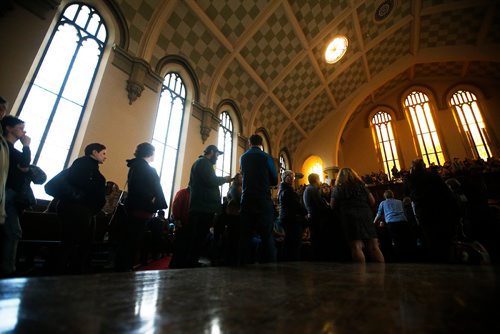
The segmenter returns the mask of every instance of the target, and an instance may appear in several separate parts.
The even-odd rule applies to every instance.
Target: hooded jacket
[[[166,209],[168,206],[160,183],[160,179],[155,169],[149,165],[147,161],[141,158],[135,158],[126,161],[129,168],[128,177],[128,194],[124,204],[128,209],[138,211],[144,211],[149,213],[153,213],[161,209]]]

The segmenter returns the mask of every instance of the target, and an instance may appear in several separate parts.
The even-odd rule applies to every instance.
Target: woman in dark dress
[[[151,220],[157,211],[168,207],[164,196],[159,177],[155,169],[148,164],[154,160],[155,147],[149,143],[143,143],[138,145],[134,154],[135,158],[126,161],[129,168],[128,177],[128,192],[125,203],[128,218],[122,236],[118,249],[116,268],[119,271],[128,271],[132,270],[135,263],[135,257],[138,251],[145,231],[146,223]]]
[[[367,254],[370,259],[375,262],[384,262],[384,256],[380,250],[375,227],[373,223],[373,212],[371,207],[375,204],[374,198],[356,172],[349,168],[343,168],[339,171],[332,194],[330,206],[338,210],[342,226],[350,245],[352,260],[356,262],[365,263],[365,257],[362,248],[366,248]]]

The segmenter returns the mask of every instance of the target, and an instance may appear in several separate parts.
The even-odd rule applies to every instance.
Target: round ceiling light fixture
[[[377,23],[381,23],[387,19],[393,12],[393,11],[397,4],[396,0],[384,0],[380,2],[379,2],[374,14],[374,21]]]
[[[327,63],[332,64],[338,62],[345,54],[347,50],[348,44],[348,39],[344,36],[336,36],[328,45],[325,52],[325,59]]]

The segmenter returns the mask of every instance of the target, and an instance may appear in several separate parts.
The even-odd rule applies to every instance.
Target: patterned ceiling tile
[[[293,158],[294,153],[296,150],[298,145],[303,138],[301,132],[297,129],[293,123],[291,123],[285,131],[283,135],[280,143],[280,147],[282,148],[286,148]]]
[[[366,55],[371,75],[374,76],[390,66],[393,63],[410,52],[410,36],[411,32],[410,27],[410,23],[397,31],[381,42],[375,47],[368,51]]]
[[[281,5],[269,18],[268,20],[240,52],[246,60],[265,82],[269,84],[302,49],[301,44],[295,35],[292,25],[289,23]]]
[[[129,35],[130,39],[129,44],[129,50],[133,55],[137,54],[138,49],[142,36],[147,28],[149,21],[153,14],[154,10],[160,2],[162,0],[118,0],[117,2],[121,9],[127,21],[129,28]]]
[[[264,101],[257,115],[255,123],[256,127],[262,127],[266,129],[271,137],[271,141],[274,142],[276,140],[276,136],[281,128],[283,124],[287,119],[285,116],[269,97]]]
[[[330,32],[328,34],[318,46],[314,48],[313,52],[318,63],[324,76],[327,77],[334,73],[345,61],[351,57],[356,53],[360,51],[358,43],[355,37],[355,33],[354,28],[352,17],[350,14],[349,16]],[[338,62],[334,64],[330,64],[326,63],[324,56],[324,52],[328,43],[337,35],[344,35],[347,37],[349,45],[346,53],[342,59]]]
[[[500,44],[500,4],[497,3],[494,8],[494,13],[485,41],[488,44]]]
[[[334,110],[334,108],[330,101],[326,92],[322,92],[304,109],[298,117],[297,121],[303,129],[307,132],[311,131],[326,115]]]
[[[237,103],[244,118],[248,116],[253,108],[253,104],[258,98],[264,94],[263,90],[255,83],[241,67],[237,61],[233,61],[228,67],[219,82],[219,85],[216,90],[216,101],[219,101],[223,99],[230,99]]]
[[[476,7],[474,8],[468,8],[451,12],[444,12],[432,15],[423,16],[421,20],[420,45],[421,48],[437,47],[455,45],[475,45],[482,21],[485,14],[486,7]]]
[[[449,3],[458,2],[462,0],[423,0],[422,4],[422,8],[426,8],[436,6],[445,4]]]
[[[416,78],[431,77],[456,77],[461,75],[463,68],[463,62],[433,62],[435,63],[416,64],[414,70]]]
[[[200,99],[202,104],[206,103],[206,95],[213,75],[218,64],[227,52],[225,48],[215,39],[195,15],[188,9],[183,1],[179,1],[175,9],[164,26],[158,41],[159,50],[154,51],[155,58],[160,58],[166,55],[177,54],[187,59],[197,74],[200,86]]]
[[[380,23],[377,23],[374,18],[377,7],[381,1],[367,1],[360,6],[357,10],[363,37],[366,44],[377,37],[401,19],[411,14],[411,1],[396,1],[396,5],[393,9],[389,17]]]
[[[404,71],[397,75],[389,81],[377,89],[375,90],[373,94],[375,98],[378,98],[383,97],[389,93],[396,87],[401,87],[405,82],[409,82],[409,77],[407,71]]]
[[[307,39],[311,40],[328,24],[332,21],[344,10],[349,7],[351,1],[345,0],[336,1],[314,0],[289,0],[290,4],[297,19]]]
[[[346,98],[363,84],[367,82],[366,75],[364,71],[362,60],[361,59],[351,65],[348,69],[343,72],[329,84],[329,86],[338,104],[341,104]]]
[[[494,62],[471,62],[468,68],[467,73],[467,77],[480,77],[493,78],[500,79],[500,62],[492,63]]]
[[[244,1],[224,1],[202,0],[197,0],[198,3],[207,15],[227,38],[234,45],[241,34],[251,25],[254,20],[261,12],[264,7],[268,4],[268,0]]]
[[[291,114],[292,114],[295,110],[310,93],[319,86],[321,85],[321,81],[315,73],[308,57],[306,57],[300,62],[276,88],[274,92]]]

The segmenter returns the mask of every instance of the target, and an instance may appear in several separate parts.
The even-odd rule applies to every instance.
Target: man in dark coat
[[[271,186],[276,186],[278,181],[276,169],[273,158],[262,150],[263,141],[261,136],[255,134],[249,137],[250,148],[241,156],[240,161],[241,173],[243,177],[241,207],[241,227],[240,250],[240,262],[245,263],[250,261],[252,235],[254,231],[261,237],[261,252],[259,262],[276,262],[276,249],[272,235],[274,219],[274,204],[271,197]]]
[[[61,250],[60,270],[64,273],[82,273],[87,271],[91,246],[92,230],[92,224],[94,220],[94,216],[101,210],[105,203],[105,188],[106,180],[99,170],[99,165],[103,163],[106,159],[106,147],[99,143],[93,143],[86,146],[85,151],[85,156],[79,158],[75,160],[69,169],[66,177],[66,181],[74,190],[74,196],[59,198],[59,202],[57,208],[57,214],[63,225],[63,232]]]
[[[174,258],[178,257],[174,263],[176,267],[197,267],[202,247],[206,239],[213,221],[215,214],[220,212],[221,208],[221,198],[219,186],[223,184],[231,181],[231,176],[216,176],[214,168],[219,155],[224,154],[214,145],[209,145],[204,151],[204,155],[200,156],[194,163],[191,169],[189,185],[190,192],[189,221],[187,225],[183,226],[183,231],[186,237],[187,247],[179,248],[187,250],[185,254],[174,254]]]

